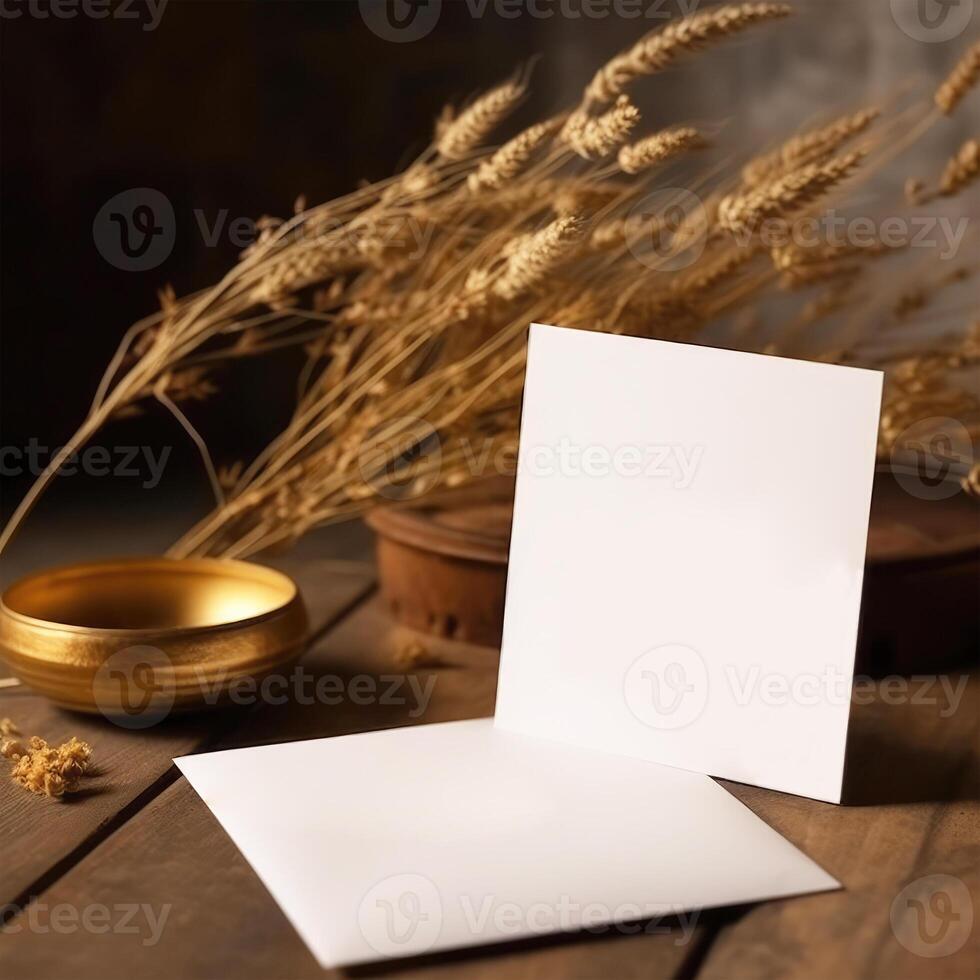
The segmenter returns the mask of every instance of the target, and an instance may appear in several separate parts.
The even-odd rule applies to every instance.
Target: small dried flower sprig
[[[14,739],[5,740],[2,747],[2,754],[13,762],[11,776],[16,783],[32,793],[58,799],[77,790],[79,781],[88,770],[92,754],[91,745],[72,736],[68,741],[52,748],[43,738],[33,736],[26,746]]]
[[[394,655],[394,663],[405,670],[416,670],[426,668],[435,668],[444,666],[443,659],[421,643],[416,640],[410,640],[397,648]]]
[[[22,734],[17,725],[9,717],[2,717],[0,721],[0,756],[7,759],[15,760],[27,751],[18,737]]]

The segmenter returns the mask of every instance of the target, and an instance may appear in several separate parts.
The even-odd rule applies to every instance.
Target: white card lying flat
[[[484,719],[196,755],[175,761],[247,859],[323,967],[331,967],[632,920],[653,918],[703,908],[832,889],[839,884],[705,775],[502,732]]]
[[[637,757],[839,803],[860,602],[881,390],[881,373],[729,351],[534,325],[530,336],[496,717],[498,727]]]

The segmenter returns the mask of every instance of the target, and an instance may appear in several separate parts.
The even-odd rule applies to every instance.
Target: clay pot
[[[980,616],[977,583],[980,578],[980,504],[962,493],[937,501],[919,499],[903,489],[886,469],[876,474],[869,535],[857,672],[872,674],[934,672],[974,660],[980,643]],[[378,509],[367,520],[378,534],[377,553],[382,592],[396,621],[423,632],[498,647],[501,638],[513,489],[512,481],[500,480],[469,492],[420,506]]]

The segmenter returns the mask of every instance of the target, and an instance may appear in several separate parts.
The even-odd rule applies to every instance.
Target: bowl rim
[[[65,632],[93,637],[117,638],[174,637],[240,629],[265,622],[281,615],[298,603],[302,606],[302,596],[298,585],[289,575],[276,569],[253,562],[227,558],[170,558],[163,556],[126,556],[89,561],[64,563],[22,576],[4,588],[0,594],[0,623],[7,619],[32,629],[50,632]],[[272,580],[288,592],[288,597],[270,609],[252,616],[206,625],[193,625],[129,628],[90,627],[44,619],[20,612],[9,606],[8,595],[16,588],[67,573],[142,567],[146,568],[179,565],[189,572],[193,567],[213,574],[230,567],[246,572],[248,577]]]

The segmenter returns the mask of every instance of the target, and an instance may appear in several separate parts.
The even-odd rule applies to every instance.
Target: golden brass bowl
[[[16,582],[0,596],[0,652],[17,678],[63,707],[88,712],[100,712],[133,728],[146,727],[172,712],[191,710],[223,703],[233,685],[255,683],[298,656],[309,627],[306,612],[298,587],[286,575],[262,566],[234,560],[140,558],[80,564],[51,569]]]

